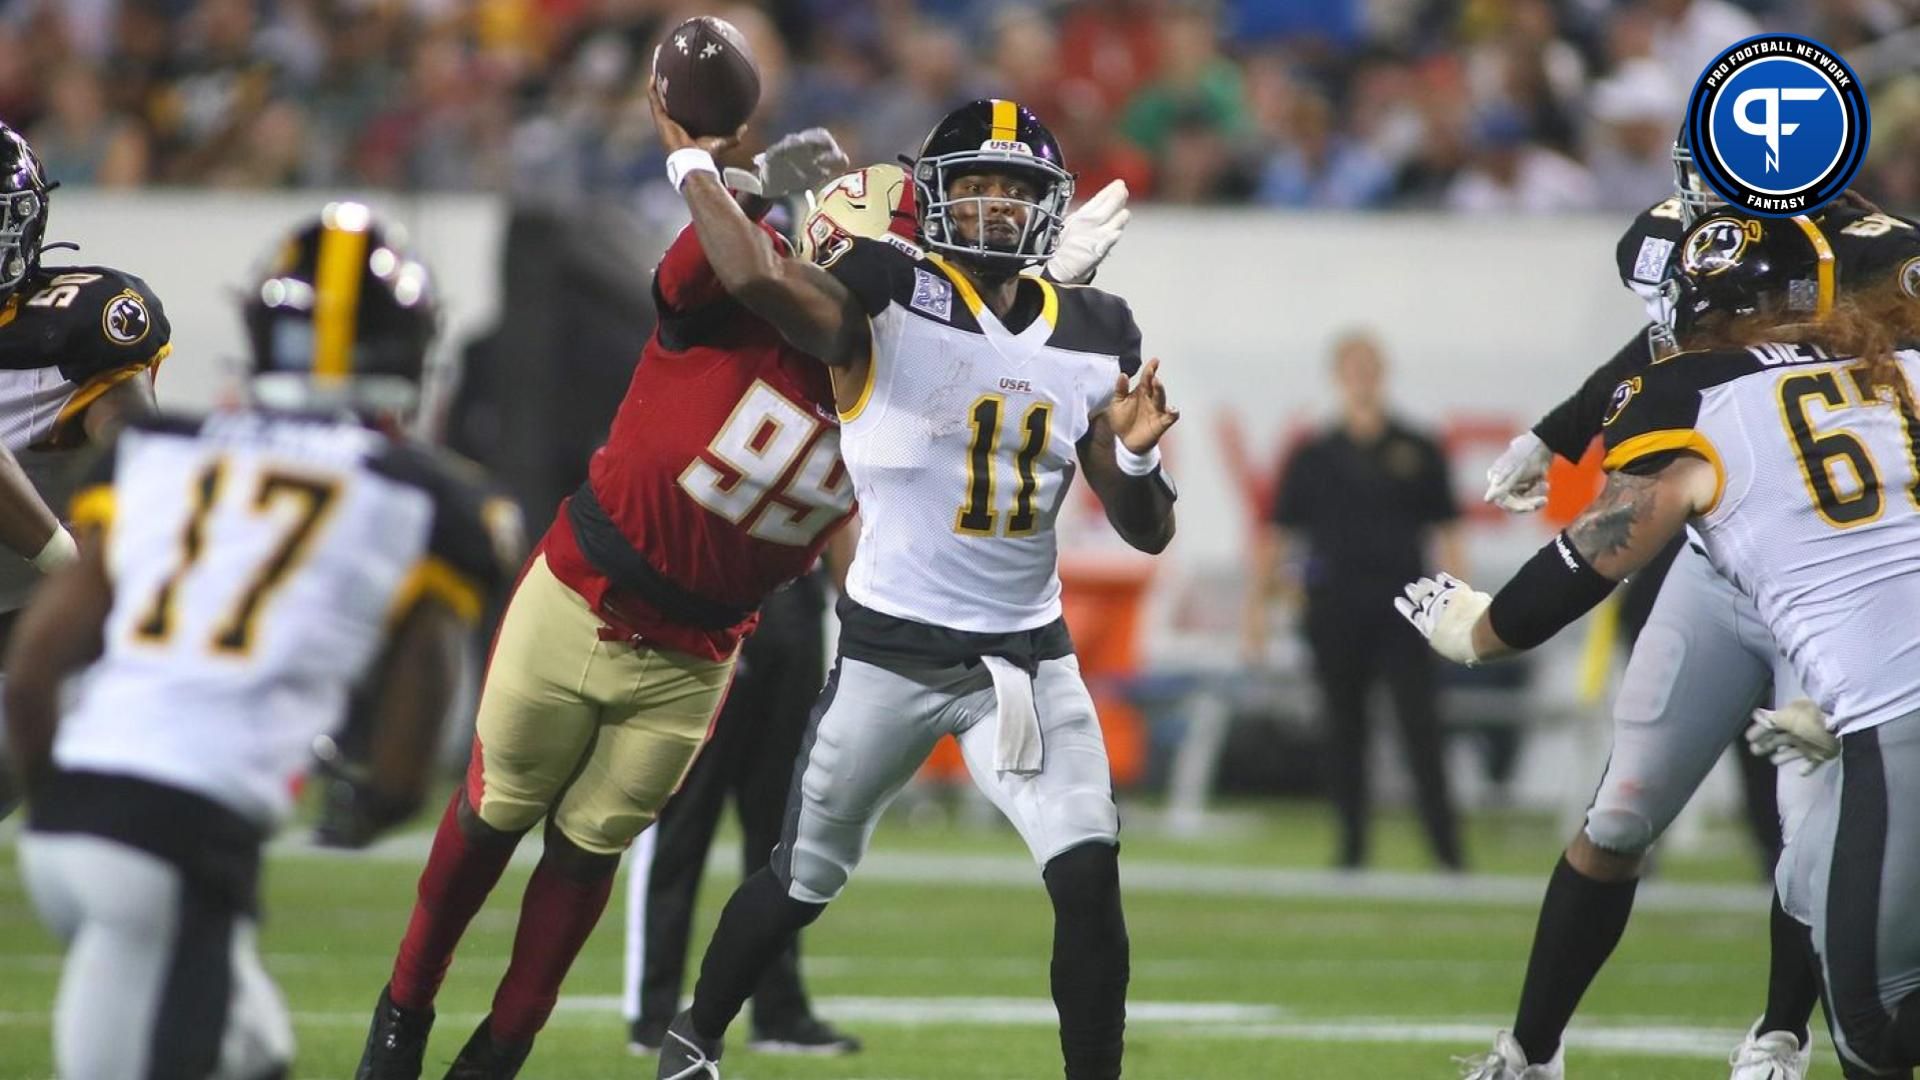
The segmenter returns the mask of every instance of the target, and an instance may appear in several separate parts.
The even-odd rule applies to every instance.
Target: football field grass
[[[1483,1049],[1511,1016],[1543,883],[1557,853],[1557,828],[1541,816],[1481,815],[1470,832],[1477,873],[1454,877],[1427,873],[1410,824],[1390,816],[1381,826],[1379,871],[1350,876],[1319,870],[1332,842],[1324,814],[1311,807],[1238,807],[1203,838],[1156,836],[1144,811],[1131,816],[1122,858],[1133,952],[1127,1075],[1138,1080],[1456,1077],[1450,1056]],[[866,1052],[839,1060],[768,1057],[743,1051],[744,1017],[725,1061],[727,1080],[1029,1080],[1060,1075],[1048,984],[1051,913],[1036,871],[1011,832],[940,824],[914,828],[896,818],[883,825],[873,853],[846,894],[806,936],[805,963],[819,1013],[864,1038]],[[1667,858],[1659,881],[1646,887],[1626,940],[1586,1002],[1570,1038],[1569,1074],[1578,1080],[1725,1077],[1725,1055],[1759,1010],[1765,983],[1765,900],[1742,840],[1716,830],[1704,856]],[[356,857],[317,852],[283,840],[270,861],[263,952],[297,1019],[297,1077],[349,1077],[410,905],[427,836],[417,830]],[[579,963],[523,1077],[652,1078],[652,1059],[628,1056],[619,1011],[622,887]],[[11,843],[0,843],[0,1078],[51,1076],[49,1023],[60,955],[27,906]],[[515,910],[536,845],[529,843],[465,941],[444,991],[426,1076],[437,1077],[484,1012],[509,951]],[[709,873],[695,938],[702,945],[734,876],[730,860]],[[1824,1052],[1814,1075],[1838,1076]]]

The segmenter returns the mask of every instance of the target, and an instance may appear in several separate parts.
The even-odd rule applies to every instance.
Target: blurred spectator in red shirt
[[[1081,196],[1090,197],[1115,179],[1125,180],[1133,198],[1150,198],[1155,191],[1153,162],[1144,152],[1122,137],[1113,123],[1112,113],[1100,91],[1088,82],[1071,81],[1060,84],[1058,110],[1048,119],[1066,154],[1068,166],[1076,172],[1076,187]]]
[[[1084,0],[1073,5],[1062,20],[1060,53],[1062,76],[1094,86],[1101,94],[1107,107],[1116,109],[1124,105],[1158,71],[1161,45],[1160,26],[1154,14],[1156,0]]]

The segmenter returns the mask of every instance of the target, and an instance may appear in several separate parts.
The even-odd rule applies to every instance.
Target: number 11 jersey
[[[1062,614],[1054,524],[1074,475],[1077,449],[1096,416],[1111,404],[1118,373],[1134,374],[1140,364],[1140,335],[1125,301],[1097,289],[1058,285],[1033,276],[1019,279],[1020,301],[1033,318],[1017,333],[1000,322],[958,268],[897,238],[857,239],[826,265],[854,294],[870,319],[873,346],[865,385],[852,408],[841,416],[840,447],[861,508],[861,533],[846,587],[849,599],[883,614],[955,630],[1003,634],[1045,626]]]

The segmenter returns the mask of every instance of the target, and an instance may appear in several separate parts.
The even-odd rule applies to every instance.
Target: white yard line
[[[1121,868],[1124,888],[1137,895],[1236,896],[1249,898],[1367,900],[1460,906],[1537,907],[1545,886],[1545,876],[1461,875],[1377,871],[1361,872],[1275,869],[1251,866],[1214,866],[1122,859]],[[950,855],[879,851],[866,858],[856,873],[862,881],[953,886],[1008,886],[1041,888],[1039,869],[1022,855]],[[1766,912],[1770,894],[1764,886],[1683,884],[1654,881],[1643,884],[1636,896],[1636,910],[1702,914]],[[363,852],[345,853],[316,848],[299,836],[287,835],[270,845],[276,857],[326,859],[352,858],[423,864],[431,841],[430,833],[412,833],[386,839]],[[721,873],[732,872],[738,859],[731,851],[715,851],[708,866]],[[513,861],[529,866],[540,857],[537,838],[520,845]]]
[[[1502,1018],[1466,1019],[1371,1017],[1300,1017],[1281,1006],[1240,1003],[1132,1001],[1128,1005],[1129,1024],[1138,1027],[1176,1026],[1181,1038],[1246,1041],[1425,1044],[1466,1051],[1489,1044]],[[991,997],[848,997],[816,998],[818,1011],[838,1022],[885,1027],[1051,1027],[1057,1023],[1053,1002],[1045,998]],[[1564,1040],[1573,1049],[1625,1054],[1722,1060],[1744,1033],[1737,1028],[1681,1026],[1624,1018],[1611,1025],[1575,1024]],[[562,997],[551,1023],[566,1028],[610,1025],[620,1012],[620,999],[609,994]],[[366,1012],[295,1012],[295,1022],[302,1027],[359,1028],[367,1024]],[[0,1026],[45,1026],[51,1022],[47,1012],[0,1012]],[[456,1026],[477,1022],[481,1014],[446,1013],[441,1019]]]

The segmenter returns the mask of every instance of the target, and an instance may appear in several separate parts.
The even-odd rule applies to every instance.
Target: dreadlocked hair
[[[1899,347],[1920,343],[1920,304],[1892,284],[1840,294],[1825,318],[1811,319],[1806,312],[1775,308],[1730,318],[1704,327],[1685,342],[1687,348],[1743,348],[1764,343],[1785,343],[1815,346],[1835,358],[1854,357],[1867,372],[1867,384],[1892,390],[1903,385],[1903,377],[1894,354]]]

